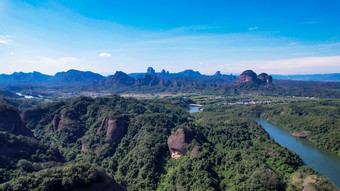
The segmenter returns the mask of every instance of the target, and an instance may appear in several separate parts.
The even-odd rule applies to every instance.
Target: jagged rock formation
[[[272,77],[265,73],[261,73],[261,74],[257,76],[257,74],[251,70],[246,70],[240,75],[236,81],[236,84],[244,83],[245,82],[252,82],[260,85],[263,84],[268,84],[272,83]]]
[[[187,152],[187,147],[191,140],[191,139],[190,135],[187,134],[184,129],[180,128],[176,130],[176,132],[169,137],[167,142],[168,144],[169,149],[171,153],[171,157],[174,159],[178,159],[181,155],[185,155]]]
[[[100,85],[109,86],[117,86],[121,85],[126,86],[130,86],[134,85],[136,80],[132,77],[131,77],[125,73],[121,71],[117,71],[114,75],[111,76],[107,79],[106,79],[99,83]]]
[[[16,135],[33,136],[33,133],[25,126],[20,117],[17,109],[11,106],[4,104],[0,104],[0,131],[5,131]]]

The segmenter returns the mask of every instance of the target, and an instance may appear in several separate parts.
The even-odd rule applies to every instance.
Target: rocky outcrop
[[[257,83],[262,84],[268,84],[272,83],[272,76],[269,76],[269,75],[265,73],[262,73],[258,75],[257,78]]]
[[[155,70],[151,67],[148,67],[147,70],[147,74],[155,74]]]
[[[257,74],[251,70],[246,70],[240,75],[236,81],[236,84],[244,83],[246,82],[250,82],[255,83],[259,85],[266,84],[271,84],[272,82],[272,77],[265,73],[261,73],[261,74],[257,76]]]
[[[81,150],[84,154],[85,153],[88,151],[88,147],[86,147],[83,143],[82,146]]]
[[[59,124],[59,123],[61,119],[59,114],[55,115],[52,121],[53,130],[55,131],[58,130]]]
[[[200,147],[196,145],[191,151],[190,154],[190,158],[192,158],[196,156],[200,153]]]
[[[177,131],[169,137],[167,142],[168,144],[169,149],[171,153],[171,157],[174,159],[178,159],[181,155],[185,155],[187,152],[187,147],[191,140],[192,139],[191,136],[186,133],[184,129],[180,128],[181,129],[177,129]]]
[[[107,138],[112,139],[117,142],[126,134],[127,130],[127,126],[128,126],[126,122],[122,119],[118,118],[119,119],[109,119],[108,121],[108,125],[106,135]]]
[[[116,142],[119,142],[123,136],[127,133],[128,125],[127,119],[123,117],[118,117],[116,118],[108,118],[110,119],[104,118],[103,120],[100,127],[98,129],[96,133],[98,135],[103,134],[101,135],[105,134],[106,138],[111,139]]]
[[[4,104],[0,104],[0,131],[5,131],[16,135],[33,136],[33,133],[27,128],[26,127],[20,117],[17,109],[11,106]]]
[[[222,77],[222,75],[220,71],[218,71],[213,75],[216,77]]]
[[[63,114],[60,115],[58,114],[54,116],[52,123],[54,131],[60,130],[63,129],[67,129],[73,131],[75,131],[80,129],[80,125],[78,120],[74,119],[72,119],[68,117]]]
[[[256,73],[251,70],[247,70],[243,72],[242,73],[238,78],[236,81],[236,84],[238,84],[246,82],[255,82],[256,84],[257,80],[257,76]]]

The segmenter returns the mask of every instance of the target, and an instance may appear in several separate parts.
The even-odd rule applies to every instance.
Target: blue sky
[[[61,0],[57,1],[39,0],[20,1],[16,0],[0,0],[0,61],[1,73],[12,73],[16,71],[30,72],[35,71],[50,74],[70,69],[89,70],[107,75],[119,70],[129,73],[134,72],[144,72],[149,65],[159,71],[163,69],[176,72],[186,69],[194,69],[206,74],[212,74],[218,70],[227,74],[232,73],[236,74],[248,69],[252,69],[256,72],[266,72],[272,74],[294,74],[331,73],[340,72],[340,1],[334,0],[315,1],[311,0],[300,1],[296,0],[254,1],[201,1],[197,0],[193,1],[144,1],[126,0],[122,1],[84,0]]]

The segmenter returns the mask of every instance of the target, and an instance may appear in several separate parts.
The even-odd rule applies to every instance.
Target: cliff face
[[[0,104],[0,131],[5,131],[16,135],[33,136],[33,133],[28,129],[26,127],[22,121],[18,113],[18,110],[15,108],[11,106],[3,104]]]
[[[237,84],[248,82],[252,82],[260,85],[263,84],[271,84],[272,82],[272,77],[265,73],[262,73],[258,75],[254,72],[251,70],[246,70],[240,75],[236,81],[236,85]]]
[[[186,133],[184,129],[180,128],[181,129],[177,129],[177,131],[169,137],[167,142],[168,144],[169,149],[171,153],[171,157],[174,159],[178,159],[181,155],[185,155],[187,152],[187,147],[191,140],[190,134],[189,136],[188,133]]]
[[[258,75],[257,78],[258,83],[263,84],[268,84],[272,83],[272,76],[269,76],[269,75],[265,73],[262,73]]]
[[[78,130],[80,127],[78,121],[74,119],[71,119],[71,118],[64,115],[56,114],[53,119],[52,124],[54,131],[61,130],[61,129]]]
[[[257,77],[256,73],[251,70],[247,70],[245,71],[240,75],[236,81],[236,84],[247,82],[257,82]]]
[[[109,119],[105,117],[102,121],[101,125],[98,129],[96,133],[96,135],[105,134],[106,138],[114,140],[115,142],[119,142],[123,136],[127,133],[128,125],[128,119],[123,117],[109,118]]]
[[[125,135],[127,131],[127,127],[128,125],[123,119],[119,118],[117,119],[110,119],[108,120],[108,124],[106,133],[106,137],[110,139],[112,139],[117,142],[119,142],[121,138]]]

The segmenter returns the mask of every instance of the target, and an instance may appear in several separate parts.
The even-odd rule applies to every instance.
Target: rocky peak
[[[272,83],[272,76],[269,76],[269,75],[265,73],[262,73],[257,76],[258,82],[260,84],[268,84]]]
[[[155,74],[155,70],[151,67],[148,67],[147,72],[149,74]]]
[[[236,84],[238,84],[246,82],[252,82],[260,85],[263,84],[268,84],[272,82],[272,77],[265,73],[261,73],[261,74],[257,76],[257,74],[251,70],[246,70],[240,75],[236,81]]]
[[[257,78],[257,74],[251,70],[247,70],[243,72],[242,73],[238,78],[236,81],[237,84],[245,82],[255,82],[256,84]]]
[[[216,77],[221,77],[222,75],[220,71],[218,71],[213,75]]]

